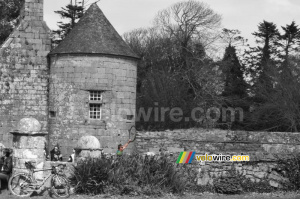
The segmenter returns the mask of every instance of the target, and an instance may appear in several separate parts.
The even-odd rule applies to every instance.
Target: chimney
[[[21,14],[20,12],[21,19],[25,20],[36,21],[43,21],[43,4],[44,0],[23,0],[25,1],[22,9],[21,10]]]

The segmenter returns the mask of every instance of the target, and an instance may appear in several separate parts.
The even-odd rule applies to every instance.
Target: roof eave
[[[63,55],[72,55],[76,56],[81,55],[88,56],[86,55],[91,56],[100,56],[117,57],[131,59],[133,59],[137,61],[141,60],[141,58],[137,56],[121,55],[117,54],[113,54],[97,53],[85,53],[81,52],[75,53],[74,52],[68,53],[69,52],[61,53],[62,52],[58,53],[52,52],[51,54],[51,51],[48,55],[51,57]]]

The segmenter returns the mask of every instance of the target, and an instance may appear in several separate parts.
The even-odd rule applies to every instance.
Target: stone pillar
[[[47,133],[41,133],[41,125],[37,119],[31,118],[24,118],[20,120],[18,126],[18,130],[11,132],[13,135],[13,173],[18,172],[23,172],[27,170],[25,166],[25,161],[31,161],[35,162],[34,166],[35,165],[37,169],[43,169],[45,162],[45,156],[44,151],[46,143],[46,137]],[[43,172],[36,172],[35,175],[36,179],[43,179]]]
[[[51,42],[50,35],[51,31],[43,20],[43,0],[23,0],[24,5],[21,11],[20,23],[16,26],[14,30],[0,48],[0,93],[1,97],[0,104],[0,142],[7,147],[12,147],[12,134],[8,133],[13,129],[17,129],[17,124],[20,119],[30,117],[36,118],[42,125],[42,132],[47,134],[48,128],[48,85],[49,69],[47,60],[47,56],[51,49]]]

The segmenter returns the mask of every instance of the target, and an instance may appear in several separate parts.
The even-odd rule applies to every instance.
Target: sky
[[[275,23],[279,27],[289,24],[294,20],[296,24],[300,24],[300,0],[200,0],[203,2],[207,3],[214,11],[222,16],[222,28],[237,29],[242,32],[242,36],[249,40],[249,44],[254,44],[255,38],[250,34],[257,30],[258,24],[264,20]],[[177,2],[188,0],[100,0],[97,4],[120,35],[131,30],[143,27],[150,27],[155,16],[160,10],[167,8]],[[54,11],[59,10],[70,2],[70,0],[44,0],[44,19],[51,29],[57,29],[57,22],[61,20],[58,14],[55,14]],[[94,2],[96,0],[89,0],[90,2]]]

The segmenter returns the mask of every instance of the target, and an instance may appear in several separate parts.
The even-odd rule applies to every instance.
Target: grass
[[[237,195],[230,195],[214,194],[210,193],[196,194],[187,194],[187,193],[182,196],[178,196],[171,194],[166,194],[161,197],[158,198],[163,199],[216,199],[299,199],[300,197],[300,193],[294,192],[277,192],[273,193],[266,193],[262,194],[258,193],[252,193]],[[71,194],[70,199],[154,199],[158,197],[140,196],[133,197],[129,196],[119,196],[99,195],[95,196],[81,195],[72,195]],[[7,190],[2,190],[2,194],[0,194],[0,198],[7,199],[20,199],[20,197],[10,195],[9,191]],[[26,199],[50,199],[51,197],[50,198],[47,192],[42,196],[33,196]]]

